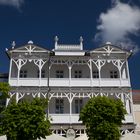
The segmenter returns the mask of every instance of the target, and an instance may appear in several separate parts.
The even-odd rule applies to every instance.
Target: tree
[[[6,98],[9,98],[8,92],[10,91],[10,87],[8,83],[4,82],[0,82],[0,113],[4,110],[5,106],[3,103],[4,102],[6,102]]]
[[[9,105],[7,107],[3,112],[4,118],[2,122],[2,130],[7,137],[13,140],[34,140],[38,138],[45,138],[45,136],[50,134],[50,129],[49,131],[50,125],[50,123],[48,119],[45,115],[46,115],[45,110],[47,106],[48,102],[46,99],[41,99],[37,98],[30,102],[25,101],[18,103],[17,103],[14,101]]]
[[[2,125],[3,115],[1,113],[5,108],[6,106],[6,99],[9,98],[8,92],[10,91],[10,87],[8,83],[4,82],[0,82],[0,121],[0,125]],[[0,135],[3,135],[3,132],[0,126]]]
[[[126,111],[124,108],[123,103],[119,100],[112,99],[108,97],[104,97],[98,96],[100,97],[95,97],[90,99],[88,102],[83,108],[80,113],[80,120],[82,120],[86,127],[88,138],[89,136],[89,140],[119,140],[120,136],[120,133],[119,128],[122,124],[122,120],[126,119],[125,118]]]

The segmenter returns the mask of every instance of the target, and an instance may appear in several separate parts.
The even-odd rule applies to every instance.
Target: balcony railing
[[[67,114],[49,114],[49,116],[51,119],[51,123],[55,124],[62,123],[60,124],[74,123],[81,123],[83,122],[79,121],[79,114],[71,114],[73,115]]]
[[[75,87],[96,87],[100,86],[105,87],[116,87],[120,86],[129,87],[130,85],[129,80],[127,79],[121,79],[121,80],[118,78],[113,79],[111,78],[101,78],[99,81],[99,78],[95,79],[85,78],[70,78],[72,79],[66,78],[49,78],[49,86],[56,87],[70,87],[68,86]],[[9,84],[12,86],[48,86],[48,79],[46,78],[42,78],[40,81],[39,78],[19,78],[19,80],[16,78],[10,78],[9,80]]]
[[[61,124],[76,123],[77,124],[78,123],[82,123],[82,121],[79,121],[79,114],[71,114],[73,115],[67,114],[49,114],[50,120],[51,118],[51,123],[54,124],[62,123]],[[125,120],[121,122],[126,123],[133,123],[134,122],[133,117],[133,115],[131,114],[127,114],[129,115],[125,115]]]

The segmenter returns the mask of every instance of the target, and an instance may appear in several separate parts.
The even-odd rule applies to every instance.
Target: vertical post
[[[11,76],[12,64],[13,60],[12,62],[12,57],[10,60],[10,64],[9,73],[9,77],[8,81],[10,84]]]
[[[130,108],[129,99],[128,98],[124,99],[126,100],[126,110],[129,115],[130,113]]]
[[[16,93],[16,103],[18,103],[19,97],[19,93],[17,91]]]
[[[134,123],[136,123],[135,120],[136,120],[135,117],[135,113],[134,115],[135,111],[134,113],[133,102],[132,93],[132,89],[130,89],[130,94],[129,92],[131,100],[130,101],[131,113],[133,117]]]
[[[50,85],[50,70],[51,68],[50,61],[51,63],[50,58],[50,54],[49,52],[48,65],[48,76],[47,80],[49,80],[47,82],[48,90],[47,94],[48,104],[47,117],[49,117],[49,105],[50,99],[49,99]]]
[[[104,66],[106,62],[105,60],[98,59],[97,61],[93,61],[97,68],[98,68],[99,76],[99,86],[101,86],[101,70],[102,66]],[[99,56],[98,57],[99,59]]]
[[[70,96],[69,100],[70,106],[70,120],[69,121],[71,125],[72,121],[71,123],[72,111],[72,96],[70,91]]]
[[[125,106],[124,101],[124,95],[122,91],[121,96],[121,100]]]
[[[18,73],[17,77],[18,75],[17,80],[17,86],[19,86],[19,79],[21,66],[21,59],[19,59],[18,72]]]
[[[71,88],[71,72],[72,66],[70,65],[68,65],[69,71],[69,85]]]
[[[7,107],[10,100],[10,98],[6,98],[6,107]]]
[[[127,76],[129,84],[130,86],[131,84],[130,79],[129,70],[128,61],[126,60],[127,72]]]
[[[101,85],[101,60],[98,60],[98,65],[99,77],[99,88]]]
[[[41,86],[41,75],[42,71],[41,73],[42,70],[41,59],[39,61],[39,86]]]
[[[91,86],[93,86],[93,80],[92,67],[92,62],[90,58],[90,74],[91,82]]]
[[[38,98],[40,98],[40,91],[38,94]]]

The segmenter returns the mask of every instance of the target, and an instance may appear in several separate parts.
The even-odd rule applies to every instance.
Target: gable
[[[41,52],[49,52],[49,50],[43,48],[33,44],[28,44],[17,48],[11,49],[10,52],[20,52],[23,53],[21,52],[25,53],[27,52],[28,53]]]
[[[127,53],[130,51],[125,50],[111,44],[105,44],[105,45],[99,48],[98,48],[95,49],[89,52],[93,53],[105,53],[109,54],[113,53],[117,54],[115,53]]]

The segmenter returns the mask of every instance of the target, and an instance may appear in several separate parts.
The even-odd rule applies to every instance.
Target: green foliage
[[[3,119],[3,115],[1,113],[5,108],[6,98],[9,98],[8,91],[9,93],[10,88],[9,84],[5,82],[0,82],[0,126],[1,124]],[[2,132],[1,126],[0,128],[0,135],[4,134]]]
[[[4,82],[0,82],[0,114],[5,108],[5,106],[1,103],[4,101],[6,101],[6,98],[9,98],[8,92],[10,91],[10,87],[8,83]]]
[[[10,87],[8,83],[4,82],[0,82],[0,90],[1,96],[0,94],[0,99],[4,99],[9,97],[8,92],[10,91]]]
[[[41,99],[37,98],[30,102],[24,101],[17,104],[16,103],[14,100],[3,112],[4,118],[2,122],[2,130],[6,136],[13,140],[34,140],[38,138],[45,138],[45,136],[50,134],[50,129],[49,131],[50,125],[50,123],[47,117],[46,118],[45,108],[47,107],[48,101],[45,99]]]
[[[111,99],[107,97],[93,97],[95,98],[91,98],[86,105],[85,105],[80,114],[80,118],[86,126],[87,130],[87,135],[89,136],[89,140],[119,140],[120,135],[119,128],[122,124],[122,120],[126,119],[124,117],[126,113],[126,111],[124,108],[123,103],[119,100]]]

